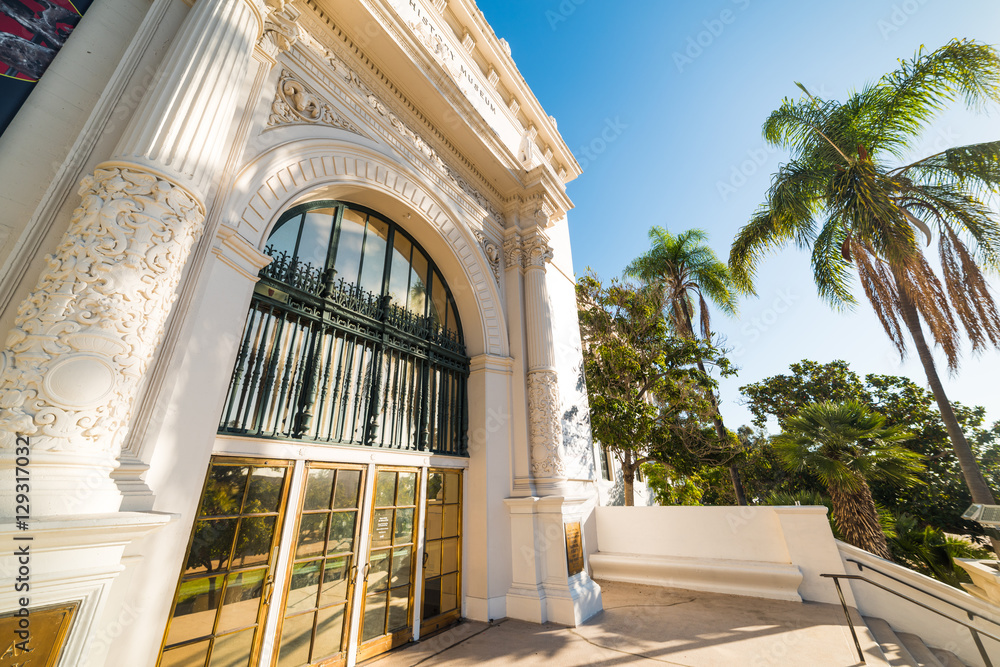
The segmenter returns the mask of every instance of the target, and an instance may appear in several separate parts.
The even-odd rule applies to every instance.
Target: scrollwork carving
[[[565,465],[562,458],[561,449],[562,432],[559,414],[560,404],[556,371],[547,370],[529,371],[528,378],[528,394],[532,471],[535,476],[544,477],[565,477]]]
[[[329,104],[317,96],[304,84],[296,79],[289,71],[283,70],[277,86],[275,98],[272,104],[272,112],[268,121],[268,126],[302,122],[323,124],[342,129],[361,135],[362,131],[341,115]]]
[[[522,269],[524,265],[524,256],[522,238],[515,234],[504,239],[503,247],[505,262],[507,268],[517,267]]]
[[[100,168],[81,182],[82,203],[72,214],[71,225],[32,293],[21,304],[13,327],[8,336],[0,387],[0,431],[31,435],[34,449],[76,451],[113,463],[126,432],[133,396],[158,344],[186,260],[202,229],[204,214],[201,204],[181,186],[133,168]]]
[[[474,234],[483,250],[494,274],[498,287],[501,286],[502,256],[500,247],[478,230],[474,230]]]

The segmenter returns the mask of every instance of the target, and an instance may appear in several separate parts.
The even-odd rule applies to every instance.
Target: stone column
[[[21,304],[0,362],[0,469],[9,474],[15,465],[14,434],[30,437],[31,516],[116,512],[121,498],[109,473],[115,468],[140,382],[158,344],[189,252],[201,233],[205,215],[206,189],[223,153],[255,45],[264,27],[264,7],[256,0],[197,0],[178,32],[154,82],[123,135],[113,158],[99,165],[80,185],[81,204],[72,215],[70,226],[31,294]],[[14,516],[14,483],[0,487],[0,516]]]
[[[527,342],[529,431],[531,450],[531,470],[538,496],[561,494],[565,487],[566,472],[561,450],[562,436],[558,380],[552,331],[551,311],[545,273],[547,264],[552,260],[553,252],[545,237],[537,230],[523,239],[525,270],[525,311]]]

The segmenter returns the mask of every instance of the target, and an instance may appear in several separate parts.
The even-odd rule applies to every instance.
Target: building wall
[[[325,460],[370,465],[440,466],[464,471],[463,615],[480,620],[520,615],[537,620],[578,621],[600,608],[599,590],[583,573],[571,576],[552,544],[561,545],[564,522],[582,521],[586,551],[594,551],[595,468],[577,322],[565,183],[580,172],[572,156],[474,5],[464,2],[278,3],[266,8],[249,0],[267,21],[242,78],[221,92],[233,110],[203,177],[187,183],[205,209],[204,228],[185,265],[155,355],[130,397],[128,431],[116,434],[117,468],[112,474],[121,506],[99,520],[114,523],[116,515],[167,523],[144,536],[122,537],[123,554],[108,556],[115,583],[102,584],[88,639],[80,639],[78,664],[154,665],[167,623],[211,455],[264,456],[292,461]],[[266,443],[216,434],[253,291],[269,232],[283,211],[297,203],[320,198],[339,199],[370,207],[397,222],[430,253],[454,293],[471,359],[468,458],[283,442]],[[182,43],[189,7],[180,0],[155,0],[150,7],[127,0],[105,0],[91,9],[4,136],[0,138],[0,201],[7,211],[8,238],[1,237],[0,326],[17,328],[22,301],[47,289],[37,278],[79,211],[78,182],[111,157],[170,180],[176,165],[135,153],[129,144],[158,122],[154,108],[187,91],[170,89],[168,47]],[[558,394],[553,453],[564,464],[558,474],[539,469],[538,410],[525,388],[546,339]],[[69,482],[45,501],[55,515],[86,515],[100,494],[87,488],[87,478],[102,486],[101,471]],[[516,527],[510,500],[529,504],[526,530]],[[218,65],[207,56],[191,65],[207,71]],[[535,313],[529,305],[541,293],[545,308]],[[532,279],[532,265],[544,269],[542,282]],[[25,363],[8,349],[5,363]]]

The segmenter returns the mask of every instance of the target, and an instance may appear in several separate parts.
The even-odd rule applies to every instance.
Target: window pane
[[[444,573],[454,572],[458,570],[458,550],[459,542],[457,537],[441,541],[442,561],[441,571]]]
[[[431,295],[431,300],[428,314],[434,324],[440,326],[445,326],[447,303],[447,297],[442,277],[437,271],[434,271]]]
[[[306,493],[303,506],[303,510],[313,510],[329,508],[333,487],[335,471],[330,469],[318,469],[314,468],[309,470],[306,488]]]
[[[377,548],[389,546],[392,542],[393,528],[393,509],[379,509],[374,512],[373,519],[373,527],[371,535],[371,543],[373,547]]]
[[[441,505],[428,505],[426,512],[426,539],[431,540],[435,540],[441,538],[442,524],[442,513],[443,509]]]
[[[356,519],[357,512],[334,512],[331,517],[331,525],[329,541],[327,545],[327,553],[329,554],[347,551],[352,551]]]
[[[393,555],[390,585],[394,587],[409,584],[413,551],[411,546],[394,549]]]
[[[298,250],[298,259],[300,263],[307,263],[322,271],[326,265],[326,261],[333,224],[333,216],[336,209],[317,209],[306,213]]]
[[[167,646],[198,637],[212,634],[217,609],[222,601],[223,576],[204,578],[182,583],[178,592],[176,604],[167,639]]]
[[[411,268],[411,275],[409,283],[409,294],[407,300],[407,308],[419,316],[425,315],[425,304],[427,284],[426,285],[429,265],[426,256],[414,247]]]
[[[326,563],[322,588],[319,605],[321,606],[346,600],[348,587],[348,578],[350,557],[341,557],[343,558],[332,559]]]
[[[162,660],[160,664],[161,667],[202,667],[207,656],[208,640],[197,644],[186,646],[176,649],[164,652]]]
[[[285,468],[254,468],[251,474],[249,489],[243,511],[245,513],[276,512],[280,501],[282,484],[285,474]]]
[[[279,667],[300,667],[309,663],[309,653],[313,627],[314,613],[308,613],[298,616],[284,619],[279,654]]]
[[[319,589],[319,578],[322,560],[316,560],[294,564],[286,605],[286,613],[290,614],[315,608],[317,603],[317,593]]]
[[[370,560],[370,567],[367,579],[367,591],[372,592],[388,588],[390,557],[390,550],[384,549],[373,553]]]
[[[458,511],[459,509],[457,505],[453,506],[446,505],[443,509],[443,520],[442,535],[446,537],[458,536]]]
[[[274,256],[282,252],[286,253],[290,260],[294,254],[296,241],[302,218],[302,215],[296,215],[286,221],[271,234],[266,245],[269,247],[273,247],[272,254]]]
[[[459,324],[454,305],[454,301],[449,300],[448,311],[447,328],[456,333],[460,333]]]
[[[239,533],[231,567],[243,567],[267,562],[272,541],[276,516],[243,518],[240,524]]]
[[[450,574],[441,577],[441,609],[443,613],[457,608],[458,604],[458,574]]]
[[[399,482],[398,493],[396,505],[416,505],[416,473],[399,473]]]
[[[341,227],[336,254],[335,267],[336,271],[335,279],[342,279],[347,283],[355,286],[358,282],[364,229],[365,215],[359,212],[345,209],[342,218]]]
[[[439,578],[425,580],[423,592],[423,607],[422,618],[425,620],[435,617],[441,613],[441,582]]]
[[[409,601],[410,586],[401,586],[390,591],[390,601],[388,619],[388,631],[391,632],[404,628],[408,623]]]
[[[364,624],[362,635],[362,641],[366,641],[384,635],[386,605],[388,592],[376,594],[368,596],[365,601]]]
[[[249,469],[248,467],[215,465],[211,467],[211,471],[203,497],[199,514],[203,516],[232,515],[239,514]]]
[[[433,472],[428,475],[427,502],[439,502],[444,500],[444,477],[443,473]]]
[[[425,577],[435,577],[441,574],[441,542],[437,540],[432,541],[428,541],[425,546],[424,573]]]
[[[342,644],[345,606],[340,606],[318,612],[316,639],[312,658],[315,662],[339,652]]]
[[[391,266],[388,294],[392,296],[392,303],[403,308],[407,308],[407,297],[410,274],[410,256],[412,245],[406,237],[397,231],[394,236],[393,247],[393,254]]]
[[[222,632],[229,630],[256,624],[266,571],[261,569],[255,571],[235,573],[228,575],[224,603],[216,632]],[[215,658],[215,654],[213,650],[213,665]]]
[[[444,476],[446,477],[445,488],[445,502],[449,504],[455,504],[459,502],[460,473],[448,473]]]
[[[197,573],[217,570],[225,568],[227,564],[237,524],[238,519],[222,519],[224,520],[201,521],[197,522],[185,573],[185,576]]]
[[[356,508],[358,505],[357,501],[360,484],[361,471],[355,470],[341,470],[338,474],[337,486],[334,507],[336,509]]]
[[[378,472],[375,506],[382,507],[394,505],[396,480],[396,472]]]
[[[396,519],[394,544],[409,543],[413,541],[413,528],[415,508],[401,509],[396,510]]]
[[[360,284],[362,289],[378,294],[382,294],[382,282],[386,254],[388,233],[388,224],[376,218],[369,216],[364,248],[364,259]]]
[[[326,537],[326,528],[329,515],[325,513],[303,515],[300,522],[298,545],[296,549],[296,558],[301,558],[321,554]]]

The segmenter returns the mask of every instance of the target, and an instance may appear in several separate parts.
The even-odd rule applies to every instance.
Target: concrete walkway
[[[784,602],[601,581],[604,610],[577,629],[551,624],[538,625],[514,620],[503,620],[490,623],[465,622],[441,634],[400,649],[368,664],[374,667],[411,667],[415,665],[546,665],[558,667],[581,665],[679,665],[691,667],[737,666],[840,667],[860,664],[841,607],[825,604]],[[869,664],[881,664],[881,660],[869,659]]]

